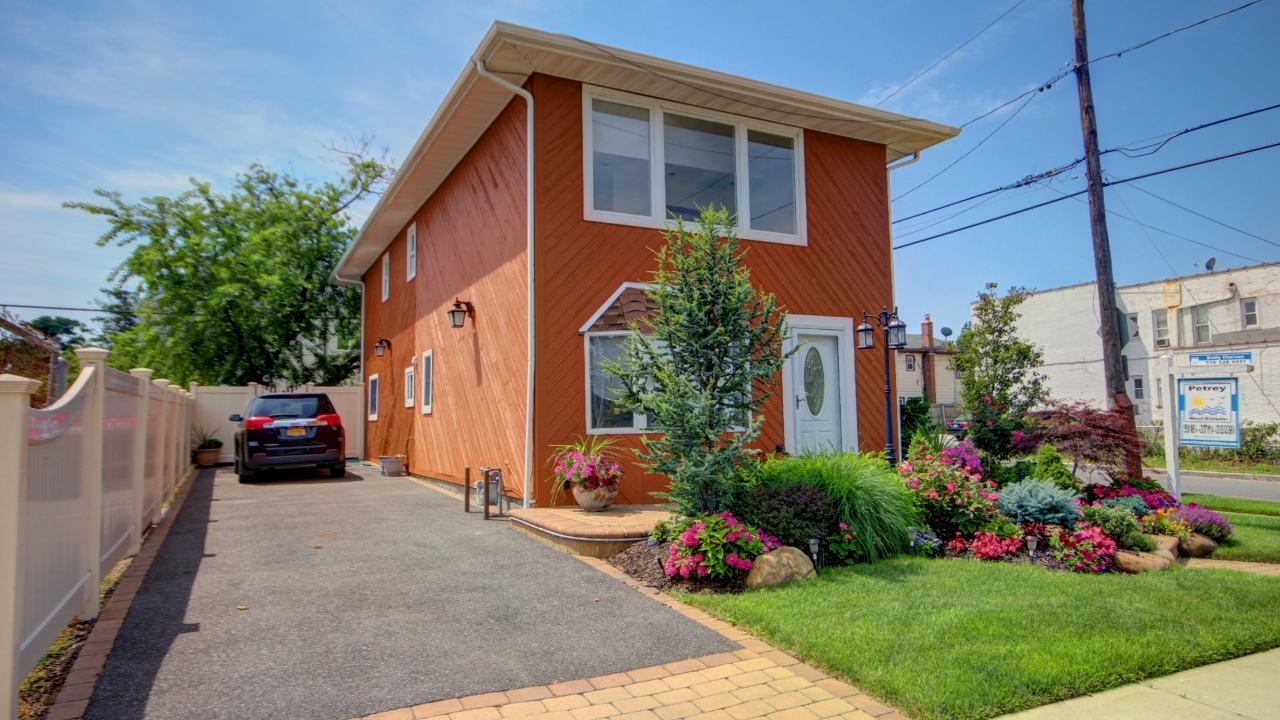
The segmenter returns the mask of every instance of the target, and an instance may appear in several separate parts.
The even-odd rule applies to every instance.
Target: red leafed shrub
[[[1046,412],[1040,413],[1036,428],[1037,440],[1054,444],[1059,452],[1069,457],[1077,464],[1081,463],[1122,468],[1127,453],[1141,455],[1142,445],[1140,438],[1131,430],[1126,412],[1118,406],[1108,410],[1102,410],[1082,402],[1058,402],[1052,404]]]
[[[994,560],[1018,552],[1022,545],[1022,538],[1016,535],[1003,539],[994,533],[985,531],[978,531],[969,547],[973,551],[974,557],[980,560]]]

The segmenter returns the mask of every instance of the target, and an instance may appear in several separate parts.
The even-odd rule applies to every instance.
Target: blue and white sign
[[[1191,354],[1189,357],[1189,364],[1193,366],[1216,365],[1243,365],[1252,364],[1252,352],[1235,352],[1233,353],[1217,353]]]
[[[1177,382],[1178,436],[1179,444],[1188,446],[1240,448],[1240,430],[1238,378],[1179,378]]]

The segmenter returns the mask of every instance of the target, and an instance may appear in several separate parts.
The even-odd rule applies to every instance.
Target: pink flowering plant
[[[983,531],[978,531],[969,546],[975,558],[981,560],[996,560],[1007,556],[1016,554],[1022,547],[1022,538],[1020,533],[1004,538],[995,532]]]
[[[614,439],[592,436],[588,438],[580,438],[574,443],[554,446],[554,452],[550,459],[555,477],[551,503],[553,507],[561,493],[575,486],[588,491],[604,487],[616,487],[623,476],[621,465],[613,459],[612,450]]]
[[[1115,542],[1104,533],[1102,529],[1087,522],[1080,522],[1072,532],[1063,531],[1051,537],[1050,544],[1053,557],[1074,571],[1099,573],[1109,570],[1113,565],[1117,547]]]
[[[839,522],[835,532],[825,538],[824,549],[842,562],[847,564],[855,562],[859,558],[860,548],[856,540],[856,531],[843,522]]]
[[[667,575],[685,578],[725,578],[749,571],[755,558],[780,546],[777,540],[760,529],[750,529],[727,512],[699,517],[677,524],[672,528],[675,538],[669,547],[668,556],[664,564],[664,571]]]
[[[984,479],[982,473],[971,470],[972,465],[964,454],[955,454],[950,457],[934,454],[922,443],[913,443],[910,460],[899,464],[897,470],[902,481],[914,493],[917,507],[926,525],[941,533],[948,534],[957,530],[967,535],[975,532],[993,520],[997,516],[996,503],[1000,499],[993,482]]]

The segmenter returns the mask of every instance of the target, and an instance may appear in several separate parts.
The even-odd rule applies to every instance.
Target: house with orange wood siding
[[[544,506],[550,498],[552,447],[586,434],[611,435],[625,448],[638,447],[646,422],[616,403],[617,382],[602,369],[604,359],[616,357],[633,323],[653,309],[643,290],[655,267],[653,251],[673,217],[694,218],[698,207],[723,205],[735,215],[754,284],[775,295],[791,316],[787,348],[798,347],[766,408],[759,448],[877,450],[885,446],[883,353],[854,353],[854,328],[864,312],[894,306],[888,171],[960,132],[952,127],[546,32],[495,22],[434,115],[334,272],[333,282],[363,285],[362,374],[369,397],[365,449],[367,457],[404,454],[412,474],[461,483],[465,467],[501,467],[506,495]],[[627,457],[618,503],[652,503],[665,479],[648,475]]]

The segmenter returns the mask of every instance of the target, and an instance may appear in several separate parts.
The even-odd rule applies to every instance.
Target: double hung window
[[[799,129],[619,92],[584,86],[584,137],[585,218],[589,220],[662,228],[678,219],[696,221],[702,208],[723,208],[736,218],[740,238],[806,245],[802,157],[803,132]]]
[[[1243,326],[1246,328],[1258,326],[1259,322],[1258,313],[1258,303],[1256,299],[1247,299],[1242,302],[1243,318]]]
[[[905,369],[908,371],[915,371],[915,355],[905,355]]]
[[[1133,400],[1142,400],[1145,396],[1144,380],[1142,376],[1133,376],[1132,380],[1134,393],[1133,394]]]
[[[1209,313],[1209,307],[1204,306],[1194,308],[1194,335],[1196,344],[1211,344],[1211,339]]]
[[[417,261],[417,240],[416,221],[409,225],[406,235],[406,281],[411,281],[416,277]]]
[[[1153,312],[1153,323],[1155,334],[1155,339],[1156,347],[1167,347],[1170,345],[1169,334],[1168,309],[1158,309]]]

